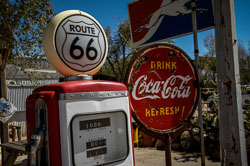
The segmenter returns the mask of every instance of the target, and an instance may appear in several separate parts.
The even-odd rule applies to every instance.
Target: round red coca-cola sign
[[[186,53],[175,45],[160,43],[158,44],[154,44],[139,51],[130,64],[126,77],[126,83],[129,90],[131,102],[131,106],[133,113],[133,117],[138,123],[143,125],[146,129],[156,133],[169,133],[182,127],[189,119],[192,115],[197,105],[198,99],[199,83],[196,70],[192,62]]]

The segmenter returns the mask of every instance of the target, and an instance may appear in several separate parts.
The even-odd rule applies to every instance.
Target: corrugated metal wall
[[[21,114],[25,113],[26,109],[26,99],[32,92],[36,87],[32,85],[22,85],[8,84],[7,87],[7,95],[8,101],[14,105],[16,108],[17,106],[17,111],[20,111]],[[21,136],[24,137],[26,136],[26,121],[20,121],[16,119],[13,119],[17,121],[13,121],[8,124],[11,125],[20,126],[21,128]],[[56,80],[43,80],[43,85],[49,84],[56,83],[58,82],[57,78]]]
[[[16,108],[17,106],[17,111],[25,111],[26,109],[26,99],[32,92],[36,87],[33,85],[22,84],[20,85],[12,84],[8,84],[7,87],[7,95],[8,101],[14,105]],[[56,83],[59,81],[57,79],[53,80],[40,80],[41,86],[54,83]],[[26,81],[27,83],[27,80],[20,81],[21,83]]]
[[[7,95],[9,102],[13,104],[16,108],[17,106],[17,111],[23,111],[24,114],[26,109],[26,99],[32,92],[35,87],[34,86],[30,86],[12,85],[8,85],[7,88]],[[14,121],[8,124],[9,125],[20,126],[21,128],[21,137],[25,137],[26,135],[26,121],[20,121],[22,122],[16,121]],[[17,136],[17,133],[16,134]]]
[[[12,85],[8,85],[7,90],[7,96],[10,103],[12,103],[16,108],[17,106],[17,111],[25,111],[26,109],[26,99],[32,92],[35,87],[33,86],[28,86]]]

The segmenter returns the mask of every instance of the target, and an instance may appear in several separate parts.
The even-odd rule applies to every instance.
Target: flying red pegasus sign
[[[131,97],[131,107],[133,112],[133,116],[136,121],[147,129],[157,133],[168,133],[175,129],[181,128],[190,118],[196,108],[198,100],[198,79],[196,70],[186,53],[177,47],[169,44],[164,44],[155,44],[142,49],[131,63],[128,71],[126,81]]]

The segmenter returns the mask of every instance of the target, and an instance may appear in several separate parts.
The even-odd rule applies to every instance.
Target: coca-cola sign
[[[139,51],[130,64],[126,77],[126,83],[129,90],[131,101],[131,106],[134,118],[137,122],[153,132],[160,133],[168,133],[183,126],[189,119],[192,115],[197,105],[198,99],[198,79],[196,70],[192,62],[186,53],[178,47],[168,44],[154,44]]]

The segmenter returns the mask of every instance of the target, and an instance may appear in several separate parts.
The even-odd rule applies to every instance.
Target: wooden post
[[[198,46],[197,29],[196,11],[196,4],[195,0],[193,0],[191,1],[192,11],[192,16],[193,34],[194,45],[195,59],[195,64],[198,71],[198,79],[200,74],[199,69],[199,53]],[[204,143],[203,126],[202,108],[201,99],[201,90],[199,90],[199,96],[198,109],[200,132],[200,139],[201,161],[201,166],[205,166],[205,148]]]
[[[165,149],[165,160],[166,166],[172,166],[171,153],[171,139],[169,135],[167,133],[165,140],[162,141],[164,141]]]
[[[22,135],[21,130],[21,126],[19,126],[18,125],[17,130],[18,141],[21,141],[21,136],[22,138],[21,133]]]
[[[12,142],[15,142],[16,138],[16,126],[11,126],[12,132]]]
[[[221,156],[222,165],[226,165],[227,166],[232,165],[243,166],[247,166],[246,147],[245,140],[245,136],[243,123],[242,106],[242,101],[239,70],[238,54],[237,45],[236,30],[235,19],[234,4],[234,0],[214,0],[214,7],[215,29],[216,51],[217,68],[218,80],[219,102],[219,116],[220,134]]]

